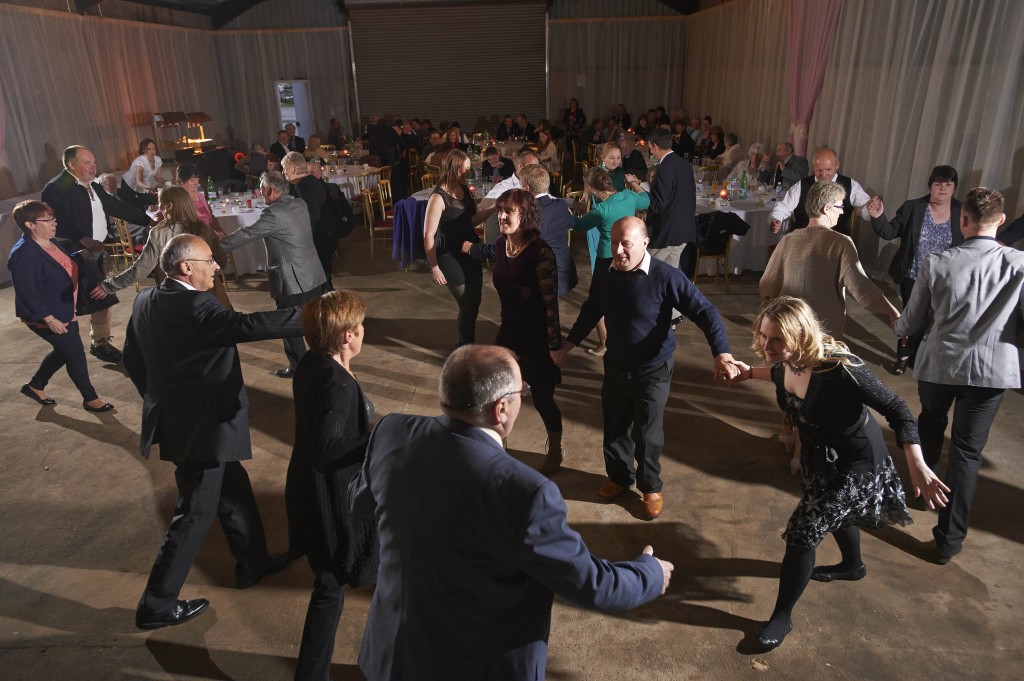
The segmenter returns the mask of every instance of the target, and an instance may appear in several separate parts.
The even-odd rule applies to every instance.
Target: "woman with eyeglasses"
[[[200,221],[195,211],[192,197],[184,187],[171,187],[160,190],[158,203],[163,218],[157,225],[150,229],[146,244],[132,265],[120,273],[109,277],[89,293],[92,298],[100,299],[138,282],[158,270],[158,284],[164,277],[158,266],[160,254],[171,238],[179,234],[190,234],[202,238],[210,247],[216,262],[222,269],[227,264],[227,257],[211,227]],[[225,308],[233,309],[221,278],[215,277],[212,292]]]
[[[46,395],[45,388],[54,374],[64,366],[83,399],[83,407],[89,412],[104,412],[114,409],[112,405],[99,398],[91,382],[76,313],[77,298],[91,287],[80,254],[67,252],[55,238],[57,222],[49,205],[40,201],[25,201],[18,204],[13,211],[14,220],[23,233],[12,249],[8,262],[15,294],[15,313],[30,330],[53,347],[44,358],[30,381],[20,388],[22,394],[42,406],[52,406],[57,402]]]
[[[551,248],[540,236],[542,209],[536,198],[525,189],[510,189],[497,198],[498,224],[501,233],[494,245],[462,243],[463,252],[479,258],[487,257],[494,260],[493,283],[501,302],[501,324],[494,344],[509,348],[516,354],[524,382],[524,389],[532,391],[534,405],[541,417],[547,431],[546,456],[541,472],[550,475],[560,468],[563,459],[561,411],[554,399],[555,387],[561,383],[561,372],[555,361],[562,344],[558,302],[558,276],[556,258]]]
[[[932,508],[945,506],[949,489],[924,462],[916,421],[906,404],[892,392],[842,343],[826,334],[808,305],[798,298],[783,296],[766,303],[754,321],[752,349],[766,366],[753,367],[739,361],[733,363],[740,371],[733,384],[754,378],[774,383],[777,403],[799,426],[802,449],[800,470],[803,495],[781,536],[786,542],[775,609],[757,640],[765,651],[778,647],[793,627],[792,610],[810,580],[825,582],[862,580],[868,572],[860,552],[860,528],[875,530],[887,524],[911,524],[903,488],[877,421],[867,412],[869,407],[884,416],[903,448],[914,492]],[[828,566],[815,566],[816,547],[831,533],[841,551],[841,562]]]
[[[852,239],[833,230],[842,214],[845,191],[841,185],[830,181],[818,181],[812,185],[806,200],[806,209],[810,220],[807,228],[791,232],[782,239],[772,254],[759,284],[761,299],[768,299],[786,295],[802,298],[811,306],[827,333],[838,340],[843,340],[846,320],[846,289],[864,306],[889,324],[899,318],[899,313],[882,292],[866,275]]]

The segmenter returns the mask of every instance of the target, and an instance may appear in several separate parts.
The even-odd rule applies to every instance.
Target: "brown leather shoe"
[[[603,499],[610,500],[615,498],[622,494],[628,488],[618,484],[611,480],[607,480],[597,493]]]
[[[664,501],[662,493],[649,492],[643,494],[643,503],[645,511],[650,519],[654,519],[660,516],[663,510]]]

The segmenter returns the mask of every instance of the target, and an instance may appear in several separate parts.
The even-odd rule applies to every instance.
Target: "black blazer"
[[[537,198],[542,210],[542,220],[539,237],[544,240],[555,255],[558,278],[558,286],[557,297],[563,297],[578,284],[578,275],[573,257],[569,247],[568,236],[575,222],[573,217],[565,200],[548,195]]]
[[[667,153],[656,168],[656,175],[651,187],[649,216],[650,248],[660,248],[694,242],[696,238],[696,189],[692,168],[682,157],[674,153]]]
[[[888,271],[897,285],[904,279],[915,257],[925,214],[929,201],[929,195],[906,201],[898,210],[895,217],[891,221],[887,221],[884,215],[872,219],[872,227],[878,236],[888,241],[899,237],[901,241]],[[952,246],[959,246],[964,240],[960,228],[961,203],[954,197],[951,202],[951,222]]]
[[[299,153],[304,153],[306,149],[305,139],[297,135],[289,139],[287,147],[289,151],[295,151]]]
[[[275,155],[280,162],[289,151],[286,147],[279,142],[275,141],[270,147],[270,153]]]
[[[331,227],[327,222],[330,216],[330,211],[325,208],[328,197],[327,189],[324,182],[311,175],[306,175],[290,187],[290,194],[294,197],[302,199],[306,205],[309,215],[312,232],[317,237],[329,235]]]
[[[127,328],[123,354],[124,368],[144,399],[140,447],[140,454],[148,459],[152,444],[160,444],[161,459],[179,463],[217,463],[251,458],[247,397],[243,381],[236,343],[301,336],[300,307],[245,315],[223,307],[211,293],[190,290],[170,277],[157,286],[145,289],[137,295]]]
[[[379,560],[379,549],[374,514],[355,515],[351,512],[350,484],[362,467],[371,430],[372,408],[354,377],[332,358],[310,350],[305,354],[297,366],[293,384],[295,412],[295,442],[288,468],[285,499],[290,525],[301,534],[291,537],[291,545],[309,554],[315,569],[329,569],[342,582],[355,586],[374,581]]]
[[[497,175],[503,180],[509,178],[514,174],[515,170],[512,160],[504,157],[499,157],[500,162],[500,166],[496,168],[486,161],[481,165],[481,172],[484,178],[491,178]]]
[[[65,170],[46,184],[41,194],[41,200],[51,207],[57,220],[57,236],[72,242],[75,247],[81,245],[81,238],[93,238],[92,214],[88,192],[69,171]],[[92,182],[91,187],[101,202],[108,221],[111,217],[123,219],[133,224],[149,225],[152,221],[144,211],[106,192],[98,182]]]
[[[15,314],[25,322],[35,325],[51,314],[65,325],[72,320],[75,314],[74,282],[61,265],[33,240],[23,235],[15,244],[8,259],[8,268],[11,274],[15,297]],[[76,258],[78,266],[78,296],[87,296],[90,289],[88,278],[80,260]],[[75,258],[56,238],[53,243],[70,257]]]

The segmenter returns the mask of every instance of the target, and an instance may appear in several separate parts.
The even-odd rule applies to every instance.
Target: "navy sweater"
[[[613,268],[596,276],[579,316],[568,336],[568,341],[577,346],[593,329],[599,319],[604,316],[608,332],[607,348],[610,357],[622,372],[639,372],[659,366],[672,357],[676,344],[671,322],[674,308],[696,324],[704,334],[714,356],[731,352],[725,330],[717,310],[680,270],[651,257],[649,272],[645,274],[641,269],[623,273]]]

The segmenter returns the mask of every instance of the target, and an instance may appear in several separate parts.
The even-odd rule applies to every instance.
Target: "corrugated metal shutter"
[[[504,114],[525,113],[533,125],[546,114],[546,2],[541,1],[500,5],[398,7],[378,9],[349,8],[359,106],[364,121],[371,115],[396,114],[403,117],[429,118],[435,126],[442,120],[459,121],[464,132],[495,130]]]

